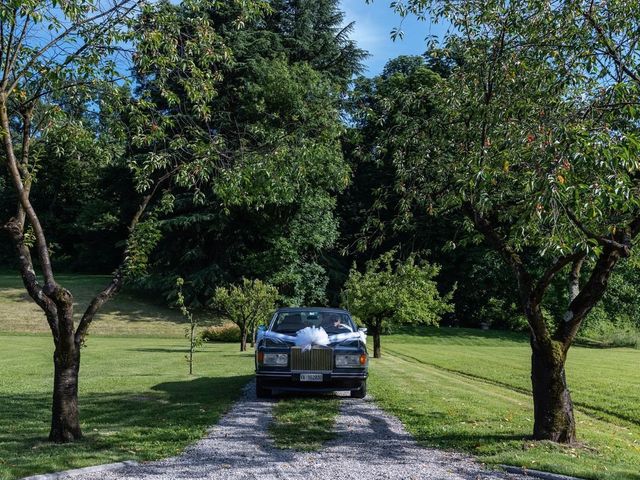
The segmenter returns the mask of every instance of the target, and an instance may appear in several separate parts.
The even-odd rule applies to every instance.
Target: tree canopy
[[[240,329],[241,351],[246,351],[247,334],[253,335],[257,326],[268,323],[269,316],[275,309],[275,305],[278,298],[278,290],[274,287],[259,280],[250,280],[243,277],[241,285],[232,285],[227,288],[223,287],[216,288],[212,301],[213,307],[226,319],[236,324]]]
[[[416,324],[437,325],[443,314],[452,311],[449,301],[450,295],[440,296],[435,279],[440,267],[418,260],[413,256],[403,261],[395,260],[395,251],[389,251],[377,258],[368,262],[363,273],[354,268],[350,271],[343,293],[344,306],[353,313],[359,321],[368,327],[369,332],[374,338],[374,355],[377,359],[381,356],[380,335],[394,326],[405,324]]]

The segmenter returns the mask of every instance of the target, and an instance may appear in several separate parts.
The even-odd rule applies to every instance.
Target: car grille
[[[331,371],[333,362],[333,350],[329,348],[314,347],[305,351],[298,347],[291,347],[291,371]]]

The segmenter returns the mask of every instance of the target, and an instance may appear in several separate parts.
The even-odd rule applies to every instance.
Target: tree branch
[[[540,304],[532,301],[532,294],[533,290],[532,279],[523,262],[519,254],[509,246],[501,236],[495,226],[484,216],[477,211],[470,202],[463,203],[463,210],[468,217],[472,220],[477,230],[483,235],[485,239],[503,258],[512,269],[516,278],[520,295],[521,304],[529,324],[533,336],[537,339],[544,339],[550,337],[540,309]]]
[[[561,341],[566,352],[573,341],[582,322],[586,316],[602,297],[606,290],[609,278],[615,266],[622,256],[617,249],[607,245],[599,256],[587,282],[571,302],[563,319],[558,326],[555,336],[557,340]]]
[[[25,189],[14,150],[6,103],[7,99],[5,94],[0,94],[0,125],[9,172],[18,195],[20,202],[35,233],[38,255],[45,280],[44,291],[47,295],[53,293],[57,286],[54,277],[47,245],[46,238],[38,217],[29,199],[28,190]]]
[[[640,85],[640,76],[626,65],[623,61],[619,53],[612,45],[612,40],[607,35],[601,25],[597,23],[592,14],[592,7],[587,11],[582,14],[587,21],[594,29],[604,44],[605,48],[614,62],[618,67],[622,71],[633,80]]]
[[[567,215],[573,224],[589,238],[596,240],[601,245],[610,247],[619,251],[622,256],[627,257],[630,255],[630,246],[619,242],[614,239],[601,236],[590,231],[580,222],[572,211],[568,207],[563,207]]]
[[[9,91],[13,90],[22,76],[35,64],[38,59],[54,46],[84,25],[94,22],[120,9],[125,5],[132,2],[132,0],[122,0],[121,2],[117,3],[110,8],[95,15],[84,19],[73,24],[66,29],[43,46],[35,53],[21,70],[15,74],[12,85],[6,90]],[[135,1],[133,6],[126,11],[129,12],[138,4],[141,2]],[[85,48],[82,45],[80,49]]]
[[[11,46],[13,42],[13,36],[15,28],[16,22],[16,17],[17,9],[14,9],[13,22],[12,20],[11,25],[6,46],[4,65],[2,80],[2,86],[3,90],[4,90],[8,82],[9,67],[10,61]]]
[[[57,315],[57,308],[54,302],[44,294],[43,290],[37,279],[33,266],[30,252],[23,235],[23,224],[15,219],[10,219],[3,227],[9,234],[18,253],[19,266],[24,285],[30,296],[44,312],[55,342],[59,341],[59,333]]]
[[[581,266],[586,254],[582,252],[577,252],[572,254],[563,256],[557,259],[552,266],[547,269],[535,286],[531,294],[532,301],[539,303],[542,301],[544,294],[555,276],[559,272],[566,266],[571,263],[579,262]]]
[[[128,248],[125,248],[122,262],[114,272],[110,282],[104,289],[93,298],[83,315],[75,333],[75,342],[80,345],[84,340],[90,325],[99,309],[110,299],[120,291],[124,283],[125,277],[125,268],[128,256]],[[169,179],[175,173],[176,169],[164,174],[156,183],[150,193],[144,196],[128,227],[129,235],[133,233],[142,216],[161,185]]]
[[[581,269],[585,259],[584,255],[575,259],[574,259],[571,270],[569,276],[568,286],[569,294],[569,303],[573,302],[580,292],[580,275]]]

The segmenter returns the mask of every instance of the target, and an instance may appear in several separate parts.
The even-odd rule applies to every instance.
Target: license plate
[[[322,374],[308,373],[303,373],[301,374],[300,375],[300,381],[305,382],[320,382],[324,379]]]

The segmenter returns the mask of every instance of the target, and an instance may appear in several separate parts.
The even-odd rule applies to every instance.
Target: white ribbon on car
[[[286,342],[289,342],[301,347],[303,351],[309,350],[314,345],[326,346],[331,344],[338,343],[349,340],[355,340],[359,339],[366,344],[366,334],[362,331],[350,332],[328,335],[322,327],[318,328],[314,327],[307,327],[296,332],[296,335],[288,335],[271,331],[258,331],[257,342],[264,338]]]
[[[329,337],[326,332],[322,327],[318,328],[314,327],[307,327],[297,331],[294,341],[295,345],[301,347],[303,352],[311,349],[313,345],[328,346],[330,342]]]

